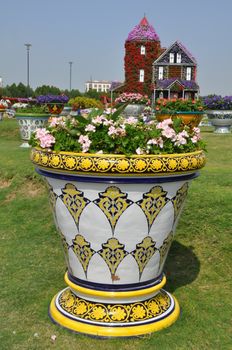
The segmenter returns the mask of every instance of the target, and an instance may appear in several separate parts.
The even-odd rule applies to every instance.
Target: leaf
[[[125,103],[118,108],[111,116],[111,119],[114,121],[116,121],[118,117],[121,113],[127,106],[129,103],[128,101],[127,103]]]

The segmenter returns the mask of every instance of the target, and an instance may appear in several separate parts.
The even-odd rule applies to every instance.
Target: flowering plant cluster
[[[180,111],[189,112],[195,111],[202,112],[204,108],[204,106],[201,99],[196,99],[198,100],[185,99],[179,98],[181,99],[172,98],[174,99],[168,99],[160,98],[156,100],[155,105],[155,109],[156,113],[163,113],[161,114],[168,113],[175,114],[175,113]]]
[[[65,95],[53,95],[49,94],[47,95],[43,95],[37,96],[37,98],[36,99],[39,104],[59,103],[60,103],[64,104],[68,102],[69,98]]]
[[[17,103],[15,104],[14,105],[14,109],[16,110],[16,114],[48,114],[49,112],[49,111],[46,105],[41,105],[37,104],[35,105],[25,104]]]
[[[187,127],[182,127],[179,119],[173,121],[169,119],[157,124],[154,120],[147,123],[140,119],[132,117],[126,119],[120,116],[120,109],[112,114],[102,113],[98,110],[91,112],[86,119],[80,116],[76,118],[71,116],[52,117],[49,122],[46,128],[37,129],[30,141],[30,145],[57,151],[68,151],[88,153],[121,154],[129,155],[134,154],[149,154],[178,153],[189,152],[204,148],[200,136],[200,131],[197,127],[191,130]]]
[[[0,102],[0,109],[4,109],[8,108],[8,105],[10,105],[10,101],[3,99],[1,99]]]
[[[84,97],[80,96],[77,97],[73,98],[69,100],[68,105],[69,103],[70,107],[71,105],[73,110],[83,109],[92,108],[102,108],[103,106],[101,102],[100,101],[93,98]]]
[[[133,104],[145,104],[150,105],[150,100],[147,95],[143,95],[139,93],[130,93],[124,92],[126,93],[123,93],[116,98],[115,101],[116,104],[126,103]]]
[[[210,110],[232,110],[232,96],[227,96],[223,97],[220,95],[211,95],[203,97],[203,101],[205,108],[209,109]]]

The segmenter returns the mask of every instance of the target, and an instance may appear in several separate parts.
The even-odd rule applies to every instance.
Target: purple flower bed
[[[67,96],[63,95],[41,95],[36,98],[37,102],[41,104],[54,103],[67,103],[69,99]]]
[[[206,108],[212,110],[232,110],[232,96],[227,96],[223,97],[220,95],[209,95],[202,98],[203,102]]]
[[[127,40],[127,41],[140,40],[154,40],[159,41],[159,38],[155,31],[155,30],[152,25],[148,24],[149,25],[145,25],[137,24],[129,34]]]
[[[198,86],[196,82],[194,81],[181,80],[176,78],[172,78],[170,79],[166,79],[159,81],[158,82],[158,88],[160,88],[164,89],[169,87],[173,82],[177,80],[179,82],[185,87],[183,88],[194,90],[198,89]]]

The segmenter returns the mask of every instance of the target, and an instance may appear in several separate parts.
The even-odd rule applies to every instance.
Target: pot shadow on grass
[[[193,251],[193,247],[187,247],[175,240],[173,242],[167,258],[166,263],[164,267],[164,272],[167,278],[167,282],[165,288],[168,291],[173,292],[177,289],[181,287],[189,284],[193,282],[197,277],[199,273],[200,269],[200,262],[196,255]]]

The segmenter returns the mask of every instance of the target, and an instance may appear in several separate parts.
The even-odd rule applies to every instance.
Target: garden
[[[192,179],[191,171],[202,168],[205,162],[201,150],[206,148],[207,164],[200,171],[200,177],[192,181],[186,202],[164,269],[167,279],[165,289],[173,294],[180,303],[181,311],[179,319],[170,327],[151,334],[140,335],[126,341],[114,338],[106,340],[96,339],[73,333],[52,323],[47,315],[52,296],[65,286],[63,274],[68,285],[74,286],[70,275],[65,274],[66,264],[54,223],[52,211],[47,200],[47,186],[36,172],[30,159],[31,149],[20,147],[19,127],[16,120],[5,118],[0,122],[0,136],[1,152],[0,163],[1,241],[3,253],[1,257],[2,273],[1,279],[2,283],[1,293],[3,321],[1,341],[2,349],[94,349],[187,349],[230,349],[229,329],[230,315],[228,306],[230,302],[230,277],[231,232],[231,171],[230,156],[232,144],[232,134],[224,131],[216,133],[212,126],[201,126],[201,138],[198,126],[187,120],[187,124],[173,113],[173,120],[167,115],[156,124],[147,115],[138,121],[134,117],[120,118],[126,106],[119,106],[118,110],[111,110],[104,114],[94,111],[86,116],[77,115],[64,117],[54,116],[50,118],[48,127],[41,126],[32,136],[29,142],[35,149],[32,153],[31,158],[43,176],[49,176],[49,188],[54,187],[70,172],[79,176],[84,172],[96,177],[96,172],[107,177],[129,172],[136,178],[146,171],[148,176],[155,172],[168,174],[177,171],[176,163],[180,157],[182,172],[187,171],[186,178]],[[126,255],[131,259],[131,266],[134,257],[139,268],[139,281],[148,263],[150,256],[141,266],[138,256],[140,244],[136,245],[138,251],[126,251],[117,239],[120,216],[113,218],[103,199],[116,190],[124,209],[132,205],[132,201],[114,185],[92,202],[107,215],[113,235],[97,252],[79,233],[79,226],[89,229],[80,219],[80,213],[70,205],[69,199],[71,195],[81,200],[82,210],[90,208],[88,199],[70,183],[60,190],[51,191],[53,205],[58,195],[69,211],[78,230],[71,246],[69,234],[61,233],[65,249],[69,251],[69,271],[76,275],[71,249],[76,253],[86,275],[95,282],[109,285],[108,272],[95,273],[95,265],[90,276],[91,257],[104,258],[109,267],[113,284],[117,281],[121,263]],[[116,262],[107,258],[106,246],[111,249],[116,244],[121,256]],[[146,236],[150,251],[158,251],[165,255],[165,245],[157,248],[152,240]],[[157,102],[157,115],[163,111],[169,113],[165,100]],[[202,113],[202,104],[187,107],[198,115]],[[121,303],[114,314],[121,320],[124,316],[122,310],[125,304]],[[89,260],[78,255],[78,249],[85,252],[82,246],[88,247]],[[157,196],[161,190],[160,185],[144,196]],[[54,305],[50,307],[50,316],[58,322],[59,317],[54,310]],[[176,156],[165,161],[169,171],[161,164],[167,153]],[[62,172],[67,174],[59,176],[60,158],[57,152],[62,152]],[[101,318],[99,311],[104,309],[97,304],[95,308],[96,319]],[[173,196],[172,201],[179,215],[180,206]],[[67,307],[73,297],[62,296]],[[135,202],[139,206],[144,210],[145,199]],[[182,101],[179,110],[186,111],[186,104]],[[155,215],[148,225],[151,233]],[[82,152],[82,158],[68,152]],[[166,200],[166,192],[161,192],[162,201]],[[60,202],[56,206],[55,216],[61,206]],[[63,222],[58,219],[58,226],[63,227]],[[158,263],[157,276],[162,269]],[[51,175],[55,170],[56,175],[54,181]],[[126,155],[118,160],[118,154]],[[134,303],[133,310],[139,308]],[[74,105],[81,102],[75,99]],[[186,157],[189,151],[192,157]],[[99,224],[97,217],[94,224]]]

